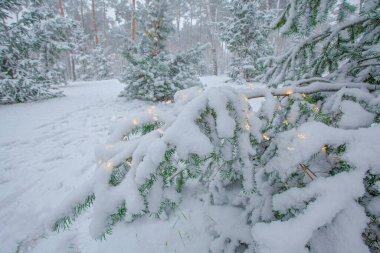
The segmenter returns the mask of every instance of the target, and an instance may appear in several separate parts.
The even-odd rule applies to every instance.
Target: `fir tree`
[[[1,52],[0,97],[1,103],[7,103],[22,102],[47,98],[59,95],[59,93],[52,91],[52,85],[57,85],[64,82],[64,71],[62,66],[58,60],[62,52],[70,50],[65,34],[75,26],[74,22],[64,18],[55,16],[45,5],[36,1],[27,6],[27,8],[17,22],[7,25],[3,21],[5,33],[1,37]],[[9,11],[17,5],[10,5]]]
[[[166,0],[153,0],[148,2],[146,8],[140,7],[140,16],[145,17],[141,22],[141,26],[143,31],[140,35],[141,39],[140,44],[136,46],[130,41],[124,53],[129,64],[122,77],[122,82],[127,84],[121,95],[129,98],[156,101],[161,101],[171,99],[176,91],[186,88],[199,85],[199,81],[194,72],[194,67],[200,60],[200,52],[201,48],[199,47],[189,52],[174,57],[165,50],[165,44],[169,35],[173,30],[172,20],[167,13],[168,4]]]
[[[229,76],[234,80],[247,81],[251,81],[258,78],[258,75],[263,73],[263,63],[259,61],[259,58],[269,56],[273,54],[273,48],[268,39],[269,34],[271,30],[270,25],[274,17],[274,11],[263,10],[263,0],[246,0],[242,1],[236,0],[230,1],[230,11],[232,16],[228,18],[222,23],[220,28],[222,32],[221,38],[227,43],[227,47],[234,55],[233,61],[230,67]]]
[[[365,0],[360,2],[360,6],[358,10],[354,5],[345,0],[343,1],[330,0],[328,1],[291,1],[275,25],[282,33],[292,36],[301,36],[302,40],[284,54],[278,57],[272,57],[267,60],[267,69],[263,80],[278,84],[288,80],[293,81],[302,79],[319,80],[341,80],[357,82],[379,83],[379,56],[378,47],[380,38],[378,30],[379,25],[379,2],[375,0]]]

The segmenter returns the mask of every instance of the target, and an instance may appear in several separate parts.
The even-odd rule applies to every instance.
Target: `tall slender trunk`
[[[180,21],[181,9],[180,11],[181,0],[177,0],[177,5],[176,16],[176,20],[177,36],[177,50],[180,51],[180,45],[181,47],[180,40]]]
[[[212,16],[212,14],[209,0],[204,0],[204,1],[206,7],[207,17],[207,21],[208,33],[210,38],[211,44],[211,48],[213,67],[213,75],[218,75],[218,70],[217,51],[216,40],[215,35],[216,37],[216,31]],[[216,18],[217,10],[215,13],[215,20]]]
[[[72,64],[71,63],[72,71],[72,75],[73,81],[76,81],[76,74],[75,65],[75,61],[73,56],[71,56],[71,60]]]
[[[93,27],[95,38],[95,46],[97,47],[99,44],[99,39],[97,31],[96,20],[95,2],[95,1],[96,0],[92,0],[92,15],[93,23]]]
[[[103,29],[105,40],[106,46],[108,43],[107,28],[108,28],[107,25],[107,11],[106,2],[103,0]]]
[[[63,18],[65,16],[64,11],[62,0],[58,0],[58,2],[60,10],[60,14]]]
[[[193,14],[194,16],[193,11],[194,11],[193,8],[193,1],[191,0],[190,5],[190,30],[189,34],[190,40],[190,47],[192,47],[193,37]]]
[[[81,17],[82,25],[83,31],[85,27],[84,18],[84,0],[81,0]]]
[[[132,0],[132,12],[131,29],[131,37],[132,41],[135,41],[136,39],[136,0]]]

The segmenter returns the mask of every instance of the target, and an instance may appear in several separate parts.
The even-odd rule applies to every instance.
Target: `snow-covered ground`
[[[59,233],[51,232],[47,226],[53,217],[54,211],[70,193],[76,190],[91,177],[96,167],[94,152],[96,146],[104,143],[114,116],[122,115],[143,105],[141,102],[125,102],[123,98],[116,97],[123,87],[117,80],[104,81],[72,83],[63,89],[66,96],[41,102],[0,106],[0,177],[0,253],[27,252],[196,252],[202,252],[209,247],[205,244],[210,240],[208,231],[201,231],[204,227],[204,223],[223,219],[223,213],[209,209],[209,214],[202,214],[194,212],[201,203],[183,203],[184,209],[169,219],[155,222],[146,222],[147,218],[128,225],[123,224],[115,228],[112,235],[105,241],[94,241],[88,234],[88,221],[91,216],[91,211],[80,217],[70,230]],[[207,77],[202,80],[210,86],[224,83],[226,77],[214,78]],[[229,216],[235,210],[225,210]],[[235,225],[230,223],[231,229]]]

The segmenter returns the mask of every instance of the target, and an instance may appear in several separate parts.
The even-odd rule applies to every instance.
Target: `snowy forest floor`
[[[55,218],[52,214],[65,198],[91,177],[96,167],[94,152],[95,147],[104,143],[112,121],[112,116],[118,116],[143,106],[143,102],[127,102],[117,96],[122,89],[122,84],[115,80],[71,83],[63,89],[65,97],[32,103],[0,106],[0,117],[2,121],[0,131],[0,253],[27,252],[177,252],[204,252],[208,247],[210,234],[204,231],[204,222],[215,220],[223,220],[223,213],[210,208],[207,214],[201,213],[200,202],[182,203],[183,210],[178,210],[177,214],[169,219],[152,222],[146,220],[154,218],[145,218],[127,226],[120,224],[105,241],[95,241],[88,234],[88,221],[91,216],[91,210],[84,215],[68,230],[60,233],[50,232],[50,228],[45,225]],[[206,77],[201,80],[210,87],[224,82],[225,77]],[[231,215],[235,210],[226,210],[225,215]],[[226,228],[233,228],[235,224],[227,224]]]

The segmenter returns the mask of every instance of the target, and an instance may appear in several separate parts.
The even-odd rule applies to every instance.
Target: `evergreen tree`
[[[259,58],[269,56],[273,54],[273,48],[268,39],[269,34],[271,30],[270,25],[275,15],[274,11],[263,10],[263,0],[245,0],[241,1],[237,0],[230,1],[230,7],[231,17],[229,17],[222,23],[220,28],[222,32],[221,37],[227,44],[227,48],[234,54],[233,61],[230,67],[229,75],[233,80],[246,81],[251,81],[258,78],[258,75],[263,73],[263,63],[259,61]]]
[[[59,93],[52,91],[53,86],[65,81],[63,68],[59,61],[60,53],[70,50],[70,46],[65,35],[69,30],[75,26],[74,22],[68,19],[54,15],[45,5],[36,1],[30,3],[17,22],[12,23],[8,25],[3,21],[4,34],[0,37],[1,51],[0,96],[1,103],[25,102],[25,101],[42,99],[59,95]],[[18,5],[10,5],[9,11]]]
[[[380,82],[379,52],[378,48],[380,37],[378,30],[380,21],[379,10],[380,3],[375,0],[361,0],[359,10],[348,1],[327,0],[329,1],[291,1],[275,25],[282,33],[292,36],[297,36],[302,39],[282,56],[269,58],[266,63],[268,67],[263,80],[278,84],[288,80],[293,81],[303,79],[310,79],[303,82],[309,82],[313,80],[328,80],[376,83]]]
[[[121,95],[129,98],[156,101],[161,101],[173,98],[174,93],[179,90],[193,86],[199,85],[199,80],[194,74],[194,66],[199,62],[200,58],[199,47],[194,51],[174,57],[165,50],[165,44],[169,35],[173,30],[173,26],[171,18],[167,14],[168,4],[166,0],[152,0],[147,3],[145,8],[140,7],[140,16],[144,18],[141,20],[141,30],[144,31],[140,34],[141,42],[136,46],[130,41],[124,53],[129,64],[122,77],[122,82],[127,84]]]

